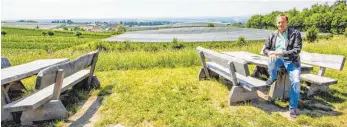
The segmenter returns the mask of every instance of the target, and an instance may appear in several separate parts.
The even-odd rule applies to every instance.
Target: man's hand
[[[274,54],[269,55],[269,59],[271,62],[277,59],[278,55],[277,56],[274,52]]]
[[[277,51],[275,51],[274,54],[278,56],[281,55],[283,55],[283,51],[281,50]]]

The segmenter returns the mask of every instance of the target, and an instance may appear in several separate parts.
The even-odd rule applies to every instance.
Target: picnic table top
[[[61,59],[45,59],[37,60],[27,63],[2,69],[1,70],[1,85],[7,84],[7,83],[19,80],[36,74],[41,70],[49,66],[65,62],[69,61],[69,59],[67,58],[63,58]]]
[[[268,57],[266,56],[264,56],[248,52],[242,51],[237,51],[233,52],[223,52],[223,54],[224,54],[235,57],[243,59],[249,63],[251,64],[255,64],[260,66],[265,67],[267,68],[268,62]],[[301,70],[304,71],[310,71],[314,68],[312,66],[305,64],[301,64]]]

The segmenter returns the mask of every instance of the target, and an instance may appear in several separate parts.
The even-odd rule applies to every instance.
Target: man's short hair
[[[276,20],[279,16],[280,17],[284,16],[285,17],[287,22],[290,22],[288,20],[288,16],[286,16],[286,15],[282,13],[283,14],[278,15],[276,18]]]

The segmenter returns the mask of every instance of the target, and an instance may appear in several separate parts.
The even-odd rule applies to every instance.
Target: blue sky
[[[300,11],[304,8],[308,8],[315,3],[324,3],[327,1],[331,5],[335,0],[1,0],[1,19],[4,20],[29,19],[72,19],[89,18],[93,19],[110,18],[166,18],[189,17],[219,17],[242,16],[257,14],[265,14],[276,10],[283,11],[291,9],[295,7]]]

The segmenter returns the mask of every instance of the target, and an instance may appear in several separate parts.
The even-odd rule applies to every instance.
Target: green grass
[[[309,111],[292,121],[276,113],[269,113],[248,103],[242,103],[236,106],[228,106],[227,101],[229,89],[219,81],[213,80],[197,81],[197,74],[201,63],[195,48],[200,46],[221,52],[228,51],[246,51],[258,54],[264,42],[260,41],[250,41],[244,46],[238,46],[232,42],[217,42],[185,43],[179,42],[178,45],[184,45],[177,49],[173,43],[140,43],[122,42],[114,43],[102,42],[98,35],[91,35],[98,37],[82,38],[73,37],[69,32],[58,34],[52,37],[42,37],[40,30],[29,29],[5,28],[12,33],[18,33],[3,37],[2,57],[8,57],[12,65],[17,65],[40,59],[55,58],[67,58],[74,59],[92,50],[101,49],[96,69],[96,75],[101,83],[101,88],[89,92],[80,90],[66,92],[63,102],[68,109],[70,116],[80,109],[75,103],[92,95],[104,96],[101,108],[102,119],[96,123],[96,126],[105,126],[113,124],[120,124],[130,126],[146,126],[150,125],[157,126],[347,126],[347,74],[346,63],[343,71],[327,69],[325,75],[338,80],[338,84],[331,86],[329,92],[316,95],[312,98],[304,98],[315,103],[322,103],[326,105],[330,105],[335,108],[334,113],[326,111],[310,105],[305,105],[303,109]],[[347,58],[347,38],[342,36],[336,36],[327,40],[323,39],[315,43],[303,43],[303,50],[318,53],[343,55]],[[27,89],[25,95],[34,92],[35,76],[22,81]],[[62,126],[64,121],[58,120],[51,123],[44,123],[39,126]],[[289,101],[277,101],[275,104],[286,109]],[[39,47],[46,44],[50,47],[56,47],[49,51],[44,48],[36,48],[31,45]],[[313,73],[317,73],[318,67],[314,67]],[[11,121],[8,125],[16,125]],[[65,46],[57,48],[60,44]],[[250,66],[251,71],[255,66]]]
[[[112,94],[106,97],[102,102],[101,112],[108,115],[103,115],[103,119],[96,124],[99,126],[104,126],[110,124],[120,123],[127,126],[142,126],[146,120],[154,126],[162,126],[166,125],[173,126],[286,126],[295,125],[293,124],[288,124],[286,119],[273,114],[268,114],[263,111],[249,105],[231,107],[227,105],[227,99],[229,92],[228,88],[224,85],[215,80],[201,81],[197,81],[197,74],[200,67],[190,67],[170,69],[166,68],[162,69],[134,70],[101,72],[97,74],[103,85],[109,84],[113,86]],[[282,120],[282,123],[277,122]]]
[[[7,32],[6,36],[2,36],[1,41],[2,48],[17,49],[42,49],[46,51],[47,52],[51,52],[59,50],[73,47],[79,45],[90,43],[94,41],[101,41],[101,38],[105,38],[111,36],[107,33],[102,33],[84,32],[82,37],[76,37],[74,33],[75,32],[65,31],[55,31],[55,35],[53,36],[47,36],[49,35],[44,36],[40,33],[44,30],[39,29],[17,28],[6,27],[2,27],[2,31],[3,30]]]
[[[52,31],[54,32],[54,36],[74,37],[75,37],[75,32],[73,31],[54,30],[48,30],[38,29],[26,28],[8,27],[1,27],[2,30],[7,32],[7,35],[12,35],[29,36],[43,36],[42,33],[44,31]],[[111,35],[111,33],[103,32],[87,32],[81,31],[82,35],[81,37],[90,38],[103,38],[110,37]],[[49,34],[45,35],[48,36],[48,35]]]

